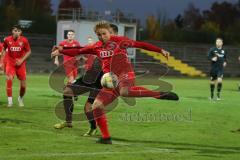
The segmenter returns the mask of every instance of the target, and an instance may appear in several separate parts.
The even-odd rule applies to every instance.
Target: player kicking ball
[[[97,57],[92,55],[89,55],[85,57],[85,69],[86,71],[84,75],[78,79],[72,84],[69,84],[64,90],[64,101],[63,105],[65,110],[66,118],[65,122],[62,122],[54,125],[55,130],[56,129],[62,129],[66,127],[71,128],[72,126],[72,114],[74,107],[74,105],[72,97],[75,96],[79,96],[87,92],[90,92],[89,96],[86,103],[85,104],[84,108],[85,114],[87,118],[90,125],[90,126],[89,130],[82,136],[92,136],[96,135],[97,129],[93,114],[92,109],[91,107],[100,89],[102,89],[101,82],[100,83],[103,73],[101,69],[101,63]],[[118,28],[115,24],[111,24],[111,29],[110,31],[112,35],[117,35],[118,33]],[[93,44],[93,42],[91,38],[89,38],[89,45]],[[67,48],[69,47],[64,47]]]
[[[156,91],[152,91],[145,88],[141,86],[135,86],[135,74],[131,65],[131,62],[128,60],[126,48],[140,48],[160,53],[168,59],[169,54],[168,52],[160,48],[148,43],[142,42],[138,42],[130,39],[126,37],[116,36],[112,36],[110,32],[111,27],[108,22],[103,21],[95,25],[94,31],[98,37],[99,41],[93,45],[82,49],[77,49],[65,50],[60,47],[59,46],[59,50],[54,51],[51,56],[56,56],[60,54],[59,52],[67,55],[74,56],[81,54],[92,54],[97,56],[101,59],[102,63],[102,69],[104,73],[113,72],[117,76],[119,80],[118,87],[112,90],[106,89],[105,88],[101,89],[94,102],[92,107],[95,120],[101,132],[102,136],[96,143],[112,144],[111,136],[108,130],[107,119],[105,113],[106,107],[114,101],[118,96],[129,97],[152,97],[158,99],[164,99],[167,97],[172,100],[177,100],[179,99],[177,95],[173,93],[163,93]]]
[[[227,64],[226,51],[227,50],[223,49],[223,41],[221,38],[217,38],[216,41],[216,47],[211,48],[208,54],[208,58],[211,62],[210,77],[210,89],[211,93],[210,100],[213,100],[214,98],[214,94],[215,86],[217,86],[217,96],[216,100],[221,100],[220,94],[221,94],[222,87],[222,83],[224,71],[224,67],[225,68]]]
[[[6,78],[7,76],[6,84],[6,88],[8,99],[8,107],[12,107],[13,105],[12,90],[12,85],[15,74],[16,75],[20,82],[20,90],[18,100],[20,108],[24,106],[23,99],[24,96],[26,91],[26,61],[29,56],[30,56],[31,52],[30,45],[27,38],[23,36],[22,35],[22,31],[20,26],[16,25],[12,27],[12,35],[5,38],[3,44],[3,51],[2,56],[7,56],[5,57],[6,65]]]

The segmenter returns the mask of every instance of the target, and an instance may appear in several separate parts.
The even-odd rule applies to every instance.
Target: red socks
[[[26,87],[24,86],[20,86],[20,97],[23,97],[25,95]]]
[[[154,97],[154,98],[160,95],[160,92],[152,91],[143,87],[139,86],[131,86],[133,87],[129,87],[128,93],[128,97]]]
[[[12,97],[12,80],[7,80],[6,83],[6,89],[7,95],[8,97]]]
[[[98,108],[97,108],[93,110],[94,117],[97,124],[100,129],[100,130],[102,134],[102,138],[109,138],[110,136],[110,134],[108,130],[107,119],[107,118],[103,110]]]
[[[6,83],[6,89],[7,95],[8,97],[12,97],[12,83],[13,85],[12,80],[7,80]],[[20,86],[20,94],[19,92],[20,97],[23,97],[24,96],[26,91],[26,87],[24,86]]]

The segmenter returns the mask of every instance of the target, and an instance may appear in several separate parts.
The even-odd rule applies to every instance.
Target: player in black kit
[[[221,38],[217,38],[216,41],[216,47],[211,48],[208,54],[208,58],[211,62],[210,77],[211,80],[210,85],[211,95],[210,99],[213,100],[214,98],[214,93],[215,87],[217,84],[217,100],[222,100],[220,99],[220,95],[222,88],[222,82],[224,71],[224,66],[225,68],[227,64],[226,51],[227,50],[223,49],[223,41]]]

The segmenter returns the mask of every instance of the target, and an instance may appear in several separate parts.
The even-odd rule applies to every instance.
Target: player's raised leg
[[[127,59],[126,55],[122,54],[118,54],[112,57],[111,68],[111,72],[115,73],[118,77],[119,81],[119,91],[121,96],[126,97],[152,97],[157,99],[172,100],[179,100],[179,98],[176,94],[172,92],[168,92],[154,91],[148,89],[142,86],[136,86],[135,83],[135,74],[132,66],[131,63],[128,62]]]
[[[120,85],[120,95],[124,97],[152,97],[157,99],[168,100],[178,101],[179,99],[178,95],[176,93],[172,92],[167,92],[153,91],[141,86],[134,86]]]

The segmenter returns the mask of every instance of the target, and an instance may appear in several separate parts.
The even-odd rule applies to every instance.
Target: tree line
[[[226,1],[221,3],[217,2],[213,3],[209,10],[204,10],[202,11],[193,4],[189,4],[187,8],[173,20],[166,20],[165,14],[160,12],[157,16],[151,15],[147,17],[146,21],[146,25],[142,34],[142,38],[144,39],[159,40],[163,41],[180,42],[203,43],[210,43],[214,41],[216,37],[222,37],[226,43],[236,44],[240,44],[240,34],[239,30],[240,26],[240,1],[237,3],[231,3]]]
[[[12,26],[19,23],[19,20],[25,20],[32,21],[32,23],[31,27],[26,29],[26,32],[30,33],[49,34],[55,34],[56,32],[56,16],[53,12],[51,1],[52,0],[2,0],[2,2],[0,6],[0,31],[3,32],[9,32]],[[61,0],[58,7],[61,8],[81,8],[81,5],[79,0]]]

